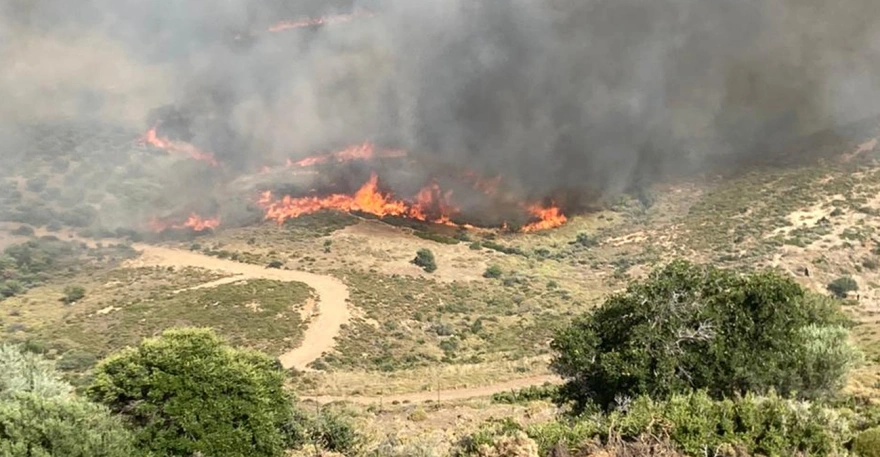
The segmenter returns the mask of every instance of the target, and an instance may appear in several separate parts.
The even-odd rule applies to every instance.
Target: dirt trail
[[[225,272],[234,276],[203,284],[199,288],[212,287],[245,279],[264,279],[302,282],[314,289],[318,293],[317,315],[305,332],[301,346],[283,354],[278,358],[285,368],[308,371],[307,365],[320,357],[325,352],[332,350],[342,325],[348,322],[350,314],[347,304],[349,293],[347,287],[338,279],[306,272],[277,269],[273,269],[216,258],[189,251],[142,244],[135,244],[134,248],[143,252],[140,257],[128,263],[133,266],[194,267]]]
[[[142,252],[141,256],[129,262],[130,266],[194,267],[224,272],[234,275],[196,286],[195,289],[213,287],[246,279],[264,279],[302,282],[313,288],[318,293],[317,316],[310,324],[305,333],[302,345],[280,356],[279,360],[284,367],[308,371],[307,365],[317,359],[325,352],[332,350],[342,325],[350,320],[350,311],[347,304],[349,291],[340,279],[306,272],[268,268],[221,259],[190,251],[136,243],[134,248]],[[302,397],[303,399],[324,403],[347,401],[360,404],[370,404],[382,402],[403,402],[450,401],[491,396],[492,394],[547,383],[559,383],[559,378],[552,376],[544,375],[511,380],[491,385],[468,388],[395,394],[383,397],[337,396]]]
[[[340,401],[344,401],[368,405],[382,402],[386,403],[397,402],[403,403],[407,402],[416,403],[431,401],[450,401],[491,396],[496,393],[520,389],[531,386],[541,385],[547,382],[557,384],[562,381],[557,377],[550,375],[543,375],[517,379],[489,385],[468,388],[433,391],[428,391],[400,394],[395,394],[379,397],[351,396],[318,396],[314,397],[304,396],[301,399],[323,404]]]

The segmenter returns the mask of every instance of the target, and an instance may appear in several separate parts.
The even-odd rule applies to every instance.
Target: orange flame
[[[313,18],[304,18],[293,20],[282,21],[272,26],[268,29],[271,32],[278,32],[286,30],[300,28],[349,22],[360,16],[372,16],[372,13],[364,12],[357,12],[350,14],[344,14]]]
[[[531,232],[549,229],[561,226],[567,221],[567,217],[562,213],[561,209],[552,204],[550,206],[532,205],[526,208],[531,215],[539,220],[522,227],[522,232]]]
[[[193,159],[206,162],[215,167],[219,165],[212,153],[203,151],[188,143],[173,141],[167,138],[158,136],[157,131],[157,127],[153,127],[139,140],[143,144],[148,144],[161,149],[165,150],[170,153],[184,154]]]
[[[204,218],[195,213],[191,213],[185,222],[177,224],[159,220],[154,218],[149,224],[151,229],[156,232],[161,232],[168,229],[190,229],[194,231],[199,232],[210,229],[216,229],[220,224],[220,217],[210,218]]]
[[[419,191],[414,204],[395,199],[379,190],[377,174],[373,173],[370,178],[353,196],[342,194],[334,194],[323,197],[312,196],[295,198],[290,196],[285,196],[278,200],[274,199],[271,191],[264,192],[258,202],[259,206],[265,210],[265,219],[282,223],[290,219],[324,210],[335,210],[347,212],[355,211],[372,214],[380,217],[389,216],[400,216],[425,221],[450,225],[456,225],[449,220],[450,216],[459,211],[446,201],[451,193],[441,194],[439,187],[435,183]],[[438,209],[441,216],[435,219],[429,218],[428,214]]]
[[[374,145],[368,142],[362,144],[349,146],[341,150],[332,152],[328,154],[310,156],[295,162],[288,158],[288,166],[307,167],[334,161],[340,163],[348,162],[356,160],[368,160],[375,157],[386,158],[406,157],[406,152],[402,150],[397,150],[389,149],[380,151],[376,153]]]

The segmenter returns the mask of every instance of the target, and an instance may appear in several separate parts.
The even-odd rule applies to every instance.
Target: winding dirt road
[[[264,279],[302,282],[314,289],[318,293],[317,314],[305,332],[302,344],[298,347],[283,354],[279,358],[282,366],[309,372],[307,365],[321,357],[323,353],[332,350],[342,325],[348,322],[350,314],[347,302],[349,295],[348,289],[343,282],[336,278],[300,271],[273,269],[208,256],[195,252],[136,243],[133,248],[143,253],[140,257],[128,263],[133,266],[195,267],[232,274],[233,276],[197,286],[200,288],[211,287],[247,279]]]
[[[350,315],[348,304],[349,292],[344,283],[337,278],[300,271],[275,269],[212,257],[192,251],[135,243],[134,248],[142,253],[139,258],[127,262],[130,267],[154,266],[169,267],[194,267],[227,273],[233,276],[202,284],[194,288],[207,288],[248,279],[264,279],[302,282],[314,289],[318,296],[314,317],[305,333],[301,346],[281,355],[279,359],[283,367],[306,371],[311,371],[308,365],[333,349],[342,325],[349,321]],[[339,401],[347,401],[360,404],[370,404],[382,402],[403,402],[448,401],[490,396],[494,393],[518,389],[547,382],[558,383],[559,378],[544,375],[511,380],[491,385],[469,388],[396,394],[383,397],[339,396],[303,397],[303,399],[324,403]]]
[[[387,403],[397,402],[402,403],[418,403],[430,401],[435,401],[439,402],[461,400],[491,396],[496,393],[515,390],[546,383],[558,384],[561,382],[560,378],[550,375],[543,375],[511,380],[490,385],[467,388],[432,391],[427,391],[399,394],[393,394],[386,396],[373,396],[369,397],[363,396],[303,396],[302,399],[323,404],[335,402],[349,402],[366,405],[374,404],[382,402]]]

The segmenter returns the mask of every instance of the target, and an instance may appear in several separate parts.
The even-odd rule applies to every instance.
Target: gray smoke
[[[835,129],[880,112],[880,11],[873,0],[716,0],[488,0],[281,1],[94,0],[72,4],[58,0],[0,0],[0,98],[0,122],[7,126],[60,118],[91,119],[140,131],[163,121],[169,134],[213,152],[227,166],[219,173],[181,169],[165,176],[178,199],[182,190],[196,197],[229,190],[229,183],[262,167],[367,140],[408,150],[426,178],[464,167],[487,177],[502,175],[509,192],[532,200],[551,196],[573,206],[580,200],[617,193],[674,173],[696,172],[719,161],[734,167],[776,152],[777,146],[817,130]],[[351,22],[271,33],[266,29],[282,19],[370,10]],[[406,179],[390,176],[387,184],[406,187]]]

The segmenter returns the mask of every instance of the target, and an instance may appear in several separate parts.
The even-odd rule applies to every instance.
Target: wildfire
[[[279,22],[268,29],[271,32],[277,32],[292,29],[325,25],[350,22],[360,16],[372,16],[372,13],[364,12],[355,12],[357,13],[327,16],[314,18],[304,18]]]
[[[157,127],[153,127],[139,140],[143,144],[148,144],[166,151],[170,153],[183,154],[193,159],[203,161],[215,167],[219,165],[212,153],[203,151],[188,143],[173,141],[167,138],[158,136],[157,131]]]
[[[442,224],[454,225],[448,218],[459,211],[446,201],[452,193],[443,194],[435,183],[419,191],[413,203],[395,199],[379,190],[378,177],[374,172],[368,181],[352,195],[334,194],[324,197],[312,196],[295,198],[287,195],[276,201],[270,191],[263,192],[258,205],[266,211],[265,218],[280,223],[290,219],[324,210],[335,210],[347,212],[356,211],[375,215],[380,217],[389,216],[399,216]],[[441,216],[434,218],[428,216],[437,211]]]
[[[195,213],[191,213],[185,222],[176,224],[165,221],[154,219],[149,224],[151,229],[156,232],[161,232],[168,229],[189,229],[198,232],[217,228],[220,224],[220,217],[210,218],[205,218]]]
[[[388,158],[404,157],[408,154],[402,150],[390,149],[382,150],[377,153],[373,144],[368,142],[349,146],[341,150],[332,152],[328,154],[310,156],[295,162],[288,159],[288,166],[303,167],[307,167],[334,161],[340,163],[348,162],[358,160],[369,160],[375,157]]]
[[[527,207],[527,211],[535,218],[540,220],[527,225],[522,228],[522,232],[531,232],[549,229],[561,226],[567,221],[567,217],[562,213],[561,209],[553,205],[548,206],[534,205]]]

